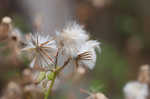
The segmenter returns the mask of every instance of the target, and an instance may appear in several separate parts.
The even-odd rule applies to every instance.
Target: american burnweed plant
[[[96,61],[96,53],[95,49],[97,49],[99,53],[101,51],[100,47],[100,43],[96,40],[90,40],[89,35],[86,31],[85,31],[83,26],[78,24],[76,22],[72,22],[68,24],[60,31],[57,31],[55,36],[51,36],[47,34],[43,33],[32,33],[27,36],[26,35],[26,40],[25,44],[26,46],[20,51],[26,53],[33,58],[30,64],[30,68],[37,70],[36,75],[36,80],[35,82],[42,88],[45,93],[45,95],[44,99],[48,99],[56,80],[61,71],[63,71],[65,67],[70,66],[74,67],[74,72],[76,72],[77,68],[80,67],[88,68],[92,70],[94,68]]]

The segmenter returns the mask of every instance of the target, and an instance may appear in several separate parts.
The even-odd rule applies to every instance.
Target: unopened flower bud
[[[10,17],[6,16],[2,19],[2,23],[9,24],[13,21],[12,20]]]

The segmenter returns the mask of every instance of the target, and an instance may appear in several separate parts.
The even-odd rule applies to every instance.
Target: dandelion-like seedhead
[[[5,16],[2,20],[2,23],[10,24],[12,21],[13,20],[9,17]]]
[[[82,48],[79,48],[79,52],[77,53],[77,57],[76,62],[77,60],[77,65],[83,65],[90,69],[93,69],[95,65],[96,59],[96,54],[95,49],[96,47],[99,51],[100,53],[100,46],[99,48],[100,43],[98,41],[94,40],[90,40],[88,41],[84,44],[80,47]]]
[[[89,39],[89,37],[86,31],[85,31],[83,26],[76,23],[77,22],[73,22],[68,24],[67,24],[64,29],[60,32],[57,33],[58,39],[58,40],[62,41],[62,42],[64,46],[68,44],[69,45],[73,45],[71,44],[75,45],[79,45]]]
[[[48,36],[43,36],[42,34],[38,33],[34,34],[32,34],[28,37],[27,46],[23,49],[22,50],[22,51],[26,51],[30,53],[33,58],[32,62],[31,62],[30,66],[32,69],[35,65],[36,64],[44,68],[50,68],[50,65],[51,67],[54,63],[53,56],[54,58],[54,52],[55,54],[57,49],[56,45],[56,41],[51,38]]]
[[[57,32],[57,41],[60,46],[62,49],[61,54],[64,54],[63,56],[63,58],[65,54],[65,58],[66,57],[71,57],[73,59],[72,64],[75,64],[75,66],[84,66],[90,69],[93,69],[95,65],[96,59],[96,54],[95,49],[97,48],[99,51],[100,53],[100,43],[98,41],[94,40],[89,40],[89,34],[84,30],[83,26],[80,25],[74,22],[75,23],[71,23],[64,28],[62,32]]]
[[[148,85],[143,83],[137,82],[138,81],[134,82],[130,82],[126,84],[123,90],[125,94],[126,99],[147,99],[148,93],[149,95]]]
[[[61,48],[62,46],[63,52],[64,53],[71,56],[75,54],[73,53],[77,53],[77,49],[84,43],[89,39],[89,37],[87,33],[84,29],[83,26],[80,25],[74,22],[67,24],[65,28],[60,32],[57,32],[57,40],[60,46]]]

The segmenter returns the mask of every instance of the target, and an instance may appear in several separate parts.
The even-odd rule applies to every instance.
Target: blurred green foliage
[[[26,33],[31,32],[32,28],[31,30],[32,27],[31,24],[27,24],[26,20],[21,16],[15,15],[13,21],[15,26],[19,28],[23,33]]]
[[[101,80],[95,80],[91,82],[91,86],[89,87],[89,91],[93,93],[102,92],[106,89],[105,88],[104,84],[99,81]]]
[[[135,30],[135,25],[134,27],[135,23],[134,24],[135,20],[134,17],[130,16],[117,16],[116,18],[116,22],[115,20],[116,24],[117,28],[116,28],[120,34],[128,36],[131,35],[136,34],[134,28]]]
[[[125,84],[126,80],[127,82],[128,65],[127,60],[122,56],[124,55],[120,55],[120,52],[116,49],[111,46],[112,45],[102,43],[102,53],[98,56],[96,68],[95,69],[92,76],[93,76],[94,81],[98,81],[98,82],[95,83],[95,85],[93,84],[94,87],[91,88],[95,88],[95,90],[99,89],[97,90],[104,92],[107,95],[113,99],[122,99],[123,95],[122,94],[122,89]],[[109,94],[112,95],[114,96],[109,96]],[[98,83],[99,83],[99,87],[98,88]],[[102,89],[103,90],[98,90],[100,89]],[[97,80],[101,80],[99,81]]]

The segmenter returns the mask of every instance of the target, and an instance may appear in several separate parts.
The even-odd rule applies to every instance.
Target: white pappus
[[[137,81],[133,82],[130,82],[126,84],[123,90],[125,95],[126,99],[147,99],[148,93],[149,95],[148,85],[143,83],[141,83]]]
[[[27,42],[27,46],[21,50],[24,51],[28,51],[31,56],[32,58],[33,56],[33,59],[30,65],[31,68],[33,68],[35,64],[44,68],[50,68],[50,65],[53,65],[54,61],[54,57],[57,50],[56,41],[48,36],[44,36],[44,33],[43,35],[39,33],[34,34],[30,35],[27,39],[28,39]]]

